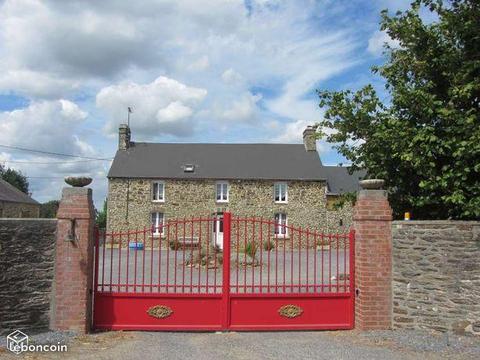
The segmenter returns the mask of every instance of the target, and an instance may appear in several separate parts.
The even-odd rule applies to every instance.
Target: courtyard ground
[[[130,332],[109,332],[86,335],[76,337],[62,333],[49,333],[32,336],[31,340],[36,343],[68,341],[69,348],[67,353],[46,354],[30,353],[19,355],[10,354],[5,348],[4,337],[0,343],[0,359],[93,359],[140,360],[159,359],[203,360],[230,359],[286,359],[290,360],[323,359],[333,360],[342,359],[374,360],[418,359],[480,359],[480,339],[473,337],[439,334],[420,331],[378,331],[362,333],[358,331],[324,331],[322,332],[311,332],[217,333]]]

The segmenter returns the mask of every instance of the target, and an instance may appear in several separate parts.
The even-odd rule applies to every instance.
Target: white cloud
[[[61,99],[62,100],[33,102],[27,108],[4,112],[0,112],[0,143],[5,144],[14,144],[14,145],[51,151],[72,152],[78,152],[82,150],[78,147],[74,137],[74,129],[87,118],[87,113],[83,111],[74,103],[70,101]]]
[[[6,74],[0,78],[0,89],[14,88],[27,95],[50,98],[59,95],[63,91],[75,89],[78,85],[85,86],[96,81],[106,82],[121,78],[133,70],[146,71],[156,71],[175,66],[179,52],[186,60],[190,59],[182,70],[200,71],[209,68],[209,56],[189,50],[211,32],[232,33],[245,11],[242,1],[167,1],[145,0],[140,7],[136,2],[100,1],[70,1],[66,2],[31,0],[6,0],[0,6],[0,52],[3,56],[0,72]],[[41,78],[47,84],[40,89],[32,85],[32,78]]]
[[[206,56],[202,56],[202,57],[187,66],[187,70],[195,72],[198,71],[202,71],[206,70],[209,66],[210,65],[209,60],[210,59]]]
[[[227,84],[236,84],[240,83],[243,79],[243,77],[237,72],[234,69],[230,68],[229,68],[222,73],[222,80]]]
[[[297,120],[297,121],[286,123],[288,124],[277,125],[278,128],[281,128],[281,132],[274,140],[275,142],[284,143],[302,143],[303,139],[303,132],[307,127],[316,124],[309,121],[303,120]],[[325,142],[325,141],[321,139],[316,142],[317,151],[321,154],[328,151],[330,149],[330,145]],[[324,131],[328,132],[328,129],[324,129]]]
[[[0,144],[60,153],[92,157],[102,157],[86,139],[80,137],[77,133],[80,126],[86,121],[88,114],[71,101],[60,99],[62,100],[32,102],[27,108],[10,111],[0,112]],[[44,155],[20,151],[15,151],[10,153],[0,152],[0,162],[8,166],[19,170],[31,178],[29,180],[34,198],[42,202],[54,198],[59,198],[61,189],[64,185],[62,180],[64,176],[79,175],[85,175],[103,179],[105,178],[108,162],[98,161],[87,161],[76,158]],[[105,181],[96,179],[94,186],[97,191],[96,199],[104,195],[106,190]]]
[[[257,108],[257,104],[263,97],[259,94],[253,94],[249,92],[246,92],[230,103],[226,109],[221,110],[214,112],[214,116],[216,116],[221,120],[244,122],[251,122],[255,120],[257,116],[258,109]]]
[[[134,1],[105,0],[101,1],[6,0],[0,3],[0,93],[19,94],[28,98],[32,103],[23,113],[33,117],[32,109],[49,113],[53,122],[70,125],[56,129],[44,116],[42,121],[26,120],[33,128],[31,145],[83,152],[101,152],[110,155],[116,149],[116,141],[103,135],[116,135],[118,124],[126,120],[126,107],[133,106],[132,127],[134,140],[175,140],[187,136],[189,141],[249,141],[260,134],[267,140],[276,137],[282,141],[300,141],[304,125],[318,121],[321,115],[312,91],[324,81],[356,64],[361,57],[355,53],[361,43],[357,24],[337,23],[337,19],[349,16],[349,6],[328,0],[269,1],[255,0],[247,3],[241,0],[144,0],[140,6]],[[92,114],[87,118],[74,120],[75,108],[61,103],[58,99],[74,99]],[[8,122],[16,134],[15,142],[28,138],[29,133]],[[227,137],[217,131],[223,126],[228,130]],[[56,107],[46,112],[44,107]]]
[[[96,97],[96,105],[108,113],[109,119],[105,129],[111,135],[116,134],[118,125],[124,121],[127,107],[131,106],[134,110],[132,117],[131,126],[135,136],[149,138],[163,134],[179,136],[185,136],[191,133],[192,126],[190,118],[208,93],[205,89],[191,87],[172,79],[162,76],[147,84],[138,84],[132,82],[109,86],[100,90]]]
[[[377,56],[381,56],[383,52],[385,43],[389,45],[390,47],[395,48],[399,47],[399,41],[391,38],[385,31],[380,31],[378,30],[373,33],[368,42],[367,50],[373,55]]]
[[[37,71],[27,70],[14,70],[6,70],[0,73],[0,89],[7,90],[14,90],[18,95],[31,96],[37,98],[57,98],[62,96],[62,94],[69,93],[79,88],[80,81],[66,79],[53,75]]]
[[[176,121],[182,120],[191,116],[193,112],[192,109],[184,105],[180,101],[175,101],[171,103],[166,107],[161,109],[157,112],[156,119],[161,123],[175,122]]]
[[[305,120],[298,120],[293,122],[288,123],[282,126],[282,131],[280,135],[275,138],[275,141],[281,143],[297,143],[302,142],[302,136],[303,132],[307,126],[312,124]]]

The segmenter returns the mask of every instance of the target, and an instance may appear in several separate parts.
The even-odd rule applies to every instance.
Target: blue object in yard
[[[142,250],[144,249],[144,244],[142,243],[134,242],[130,242],[129,244],[129,248],[133,249]]]

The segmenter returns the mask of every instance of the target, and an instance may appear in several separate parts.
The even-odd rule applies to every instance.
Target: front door
[[[215,221],[213,223],[212,244],[216,247],[220,249],[223,249],[223,213],[217,213],[215,217]]]

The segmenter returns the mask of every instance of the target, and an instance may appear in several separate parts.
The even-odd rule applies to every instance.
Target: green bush
[[[171,240],[169,244],[171,250],[172,250],[176,251],[180,249],[182,245],[180,242],[180,241],[175,240]]]
[[[266,251],[270,251],[274,249],[275,247],[274,243],[273,242],[269,240],[270,241],[265,242],[263,245],[264,250]]]
[[[258,250],[258,246],[255,242],[251,241],[246,244],[244,249],[243,250],[245,254],[246,254],[253,259],[254,259]]]

